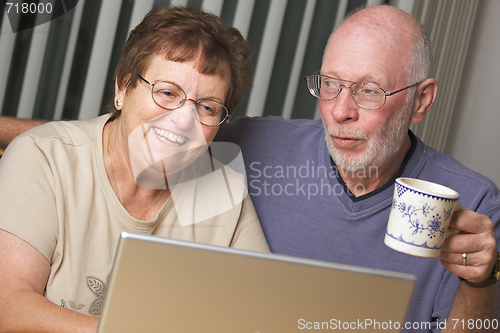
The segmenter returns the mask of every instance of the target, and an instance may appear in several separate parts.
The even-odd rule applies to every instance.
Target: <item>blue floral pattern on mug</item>
[[[400,202],[396,199],[393,199],[392,208],[400,212],[402,218],[408,222],[408,226],[412,231],[412,235],[425,232],[430,240],[438,236],[443,239],[446,233],[446,228],[448,220],[452,218],[452,208],[448,210],[444,209],[442,213],[433,211],[437,208],[433,207],[427,203],[424,203],[420,206],[408,205],[404,202]],[[402,196],[409,189],[404,187],[399,184],[396,184],[397,188],[398,198]],[[425,194],[412,190],[409,191],[422,195],[430,196]],[[419,220],[418,216],[426,218],[423,222]]]

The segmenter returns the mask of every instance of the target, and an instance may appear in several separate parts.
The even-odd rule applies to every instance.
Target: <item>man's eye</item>
[[[378,87],[368,84],[361,84],[357,86],[355,90],[357,95],[362,95],[367,97],[371,97],[376,96],[382,94],[382,92]]]
[[[374,90],[369,88],[365,88],[359,91],[359,93],[366,95],[372,95],[377,94],[377,91]]]
[[[331,89],[337,90],[339,89],[339,85],[334,81],[324,81],[323,84],[326,88]]]

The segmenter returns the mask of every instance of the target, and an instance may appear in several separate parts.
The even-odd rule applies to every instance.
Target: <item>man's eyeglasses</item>
[[[154,83],[149,82],[138,74],[136,75],[151,87],[152,99],[157,105],[167,110],[173,110],[182,106],[187,99],[193,102],[193,110],[195,117],[201,124],[212,127],[222,124],[228,118],[228,110],[224,105],[217,101],[208,99],[201,99],[196,101],[187,97],[183,89],[174,83],[163,81],[158,81]]]
[[[384,106],[386,102],[386,98],[400,92],[422,83],[423,81],[416,83],[396,91],[387,94],[381,87],[370,83],[362,83],[345,80],[318,74],[314,74],[306,77],[306,79],[309,91],[314,97],[324,100],[333,100],[339,95],[343,87],[349,88],[351,97],[359,107],[370,109],[378,109]],[[346,82],[352,83],[349,85],[343,84]]]

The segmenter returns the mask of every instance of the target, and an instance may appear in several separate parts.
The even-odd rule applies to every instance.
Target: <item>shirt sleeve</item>
[[[0,228],[11,233],[27,242],[38,250],[50,261],[57,243],[58,232],[57,213],[54,186],[53,170],[47,157],[30,136],[24,135],[14,140],[7,149],[0,162],[0,188],[1,192],[0,201]]]

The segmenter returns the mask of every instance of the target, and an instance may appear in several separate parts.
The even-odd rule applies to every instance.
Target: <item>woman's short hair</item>
[[[250,49],[248,43],[236,28],[226,26],[221,19],[214,15],[192,7],[159,6],[151,10],[137,27],[131,31],[123,50],[115,74],[116,84],[122,88],[124,84],[126,90],[136,87],[138,80],[137,74],[142,75],[147,69],[153,57],[157,55],[165,56],[166,60],[181,62],[192,60],[198,60],[197,69],[200,73],[218,75],[222,78],[226,78],[230,74],[230,87],[224,104],[231,115],[236,107],[241,101],[244,89],[250,89],[252,72],[250,57]]]

